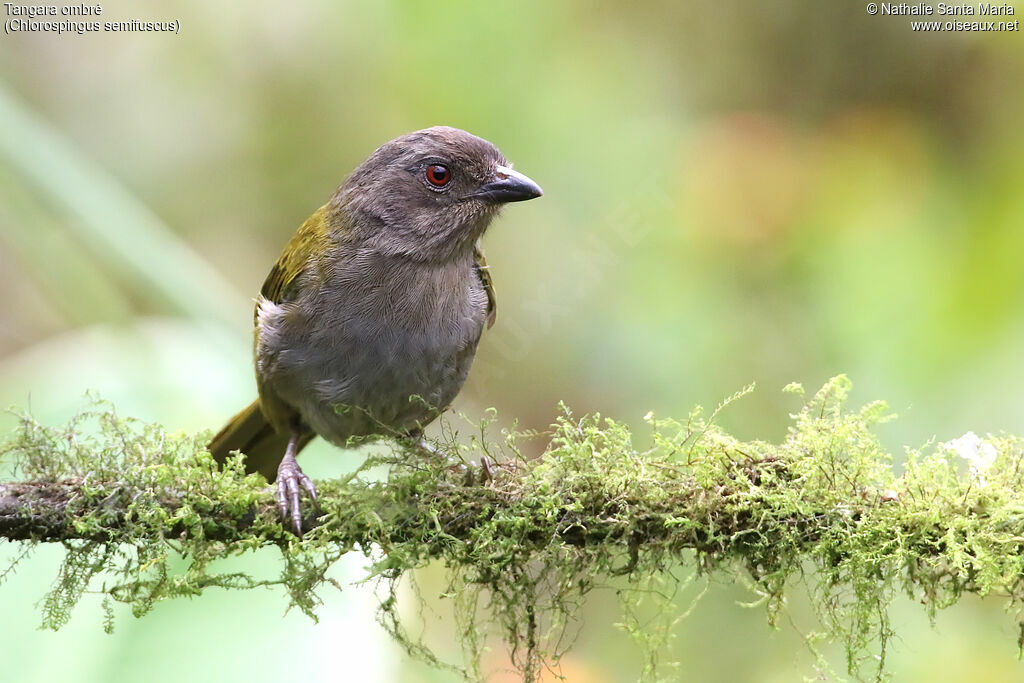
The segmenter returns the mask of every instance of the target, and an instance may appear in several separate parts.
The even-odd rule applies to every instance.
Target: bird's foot
[[[466,486],[482,486],[486,485],[492,481],[494,473],[495,461],[486,455],[482,455],[478,465],[471,462],[459,465],[463,474],[464,482]]]
[[[413,443],[414,447],[430,457],[449,463],[450,469],[463,473],[467,485],[480,484],[485,484],[491,481],[493,477],[492,468],[496,465],[495,461],[486,455],[481,456],[479,466],[455,458],[420,436]]]
[[[280,464],[277,471],[275,497],[282,519],[287,524],[289,521],[297,536],[302,536],[302,517],[300,503],[300,490],[305,490],[314,502],[318,501],[315,487],[311,479],[302,472],[295,459],[294,455],[288,453]]]

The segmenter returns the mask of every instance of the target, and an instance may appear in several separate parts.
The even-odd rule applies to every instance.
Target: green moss
[[[1024,602],[1024,467],[1024,439],[1006,434],[985,440],[997,455],[988,469],[971,471],[948,445],[910,451],[901,476],[871,430],[888,416],[884,403],[846,410],[849,381],[839,376],[805,401],[782,442],[738,441],[714,424],[717,413],[752,389],[734,395],[707,418],[699,408],[682,421],[650,418],[651,447],[638,450],[626,426],[598,415],[576,417],[564,406],[543,456],[527,461],[516,446],[523,436],[507,432],[495,443],[486,424],[468,444],[444,443],[438,446],[466,462],[486,454],[500,461],[485,478],[479,468],[452,465],[399,446],[365,466],[389,465],[387,482],[364,481],[359,472],[345,480],[320,482],[320,519],[301,540],[283,531],[264,480],[243,474],[238,460],[220,471],[203,448],[209,435],[168,434],[156,426],[117,417],[109,406],[98,405],[59,430],[26,419],[2,452],[15,461],[20,482],[34,482],[41,493],[24,511],[45,538],[63,542],[69,553],[43,606],[43,625],[58,629],[86,589],[107,593],[105,627],[114,623],[109,599],[125,603],[140,617],[161,599],[198,595],[208,587],[239,588],[280,585],[296,607],[313,617],[331,565],[347,552],[362,551],[371,561],[370,575],[386,584],[379,620],[412,655],[447,667],[404,629],[398,614],[398,585],[411,571],[438,560],[446,567],[466,656],[465,678],[480,679],[481,620],[499,627],[525,680],[534,680],[545,665],[557,665],[574,614],[591,588],[612,583],[621,587],[624,628],[647,654],[639,676],[650,681],[672,670],[657,658],[670,638],[676,615],[665,609],[678,587],[672,570],[686,561],[694,573],[750,581],[774,624],[788,590],[807,585],[828,638],[845,644],[850,674],[882,679],[891,631],[886,608],[899,591],[923,603],[931,616],[966,593],[1001,594],[1018,617]],[[214,560],[271,545],[282,555],[280,575],[260,578],[214,570]],[[653,608],[659,619],[639,618]],[[51,503],[67,500],[62,512]]]

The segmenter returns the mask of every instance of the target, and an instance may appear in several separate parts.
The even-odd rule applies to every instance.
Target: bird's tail
[[[259,472],[272,482],[276,477],[278,466],[283,458],[290,434],[276,431],[266,418],[257,400],[231,418],[209,444],[208,449],[216,461],[222,463],[236,450],[245,454],[246,473]],[[313,434],[302,436],[298,447],[300,451],[309,441]]]

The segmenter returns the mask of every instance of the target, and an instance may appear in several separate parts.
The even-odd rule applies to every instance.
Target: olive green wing
[[[299,286],[308,281],[311,273],[314,278],[322,268],[322,260],[329,251],[331,244],[331,219],[326,204],[309,217],[296,232],[269,273],[261,289],[262,299],[257,303],[253,321],[257,328],[257,354],[259,350],[260,305],[262,301],[269,301],[275,304],[287,303],[296,299]],[[260,397],[258,403],[262,414],[273,429],[271,433],[284,433],[298,418],[296,411],[279,397],[272,385],[265,382],[257,371],[257,384]],[[253,449],[267,435],[259,431],[247,448]],[[262,456],[262,451],[256,454],[246,451],[249,456],[259,460]],[[276,461],[269,463],[275,467],[280,460],[279,454]],[[280,445],[275,441],[271,445],[275,448]]]
[[[297,231],[268,275],[261,289],[261,293],[264,299],[277,303],[281,303],[290,300],[292,286],[302,274],[319,263],[321,257],[329,251],[330,243],[330,236],[327,204],[309,217]]]
[[[482,249],[478,243],[474,248],[475,269],[485,290],[487,297],[487,327],[490,328],[494,324],[496,317],[496,300],[494,284]]]

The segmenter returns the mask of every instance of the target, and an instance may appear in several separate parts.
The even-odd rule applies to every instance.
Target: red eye
[[[447,167],[442,165],[432,165],[426,168],[426,179],[433,185],[439,187],[445,187],[451,180],[451,173]]]

